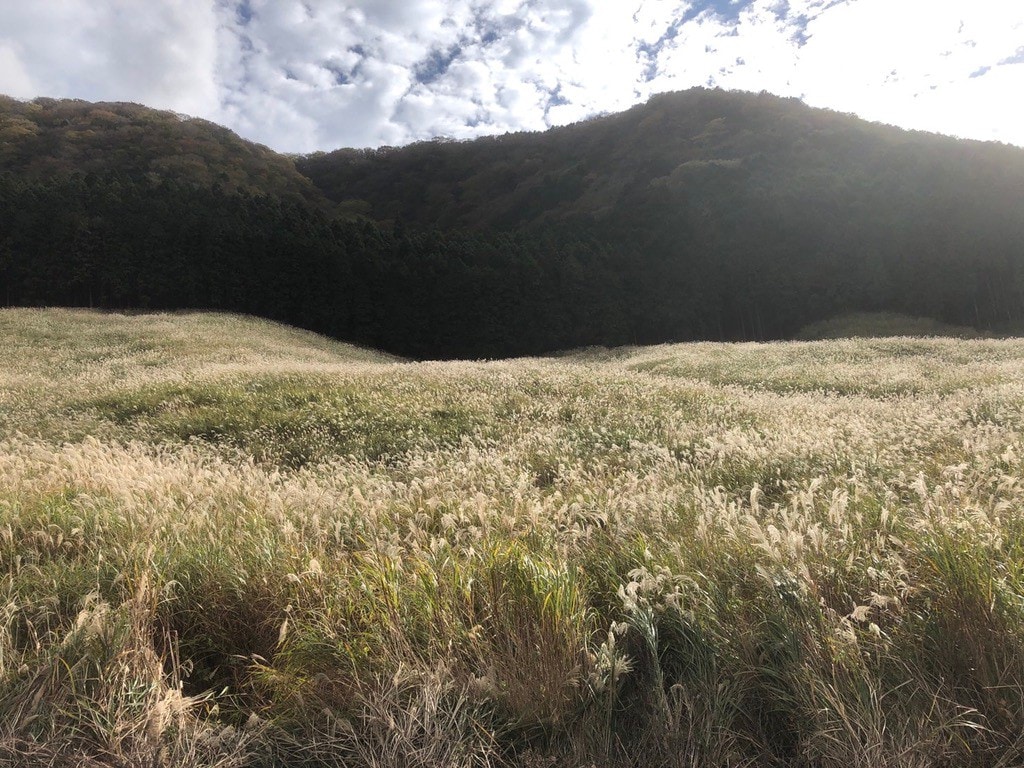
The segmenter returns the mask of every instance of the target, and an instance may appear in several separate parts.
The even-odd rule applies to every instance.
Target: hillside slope
[[[230,130],[208,121],[130,103],[92,103],[84,101],[41,98],[25,102],[0,95],[0,170],[25,179],[39,180],[72,173],[113,175],[185,182],[203,187],[218,185],[227,190],[245,190],[316,202],[322,197],[308,180],[296,171],[292,160],[265,147],[242,139]]]
[[[809,324],[853,313],[897,313],[990,333],[1013,333],[1024,329],[1024,149],[899,130],[772,96],[696,89],[660,96],[622,113],[540,133],[286,158],[242,141],[225,129],[130,105],[6,101],[0,141],[0,301],[12,306],[52,304],[155,309],[202,308],[259,315],[406,356],[429,358],[517,356],[589,345],[789,338]]]
[[[404,148],[369,151],[342,150],[301,160],[298,167],[338,203],[414,227],[528,228],[580,232],[636,254],[636,279],[645,284],[639,293],[657,317],[650,326],[686,328],[693,337],[762,338],[791,335],[802,322],[852,311],[891,310],[985,328],[1019,327],[1024,286],[1024,150],[883,126],[774,96],[697,89],[661,95],[627,111],[539,134],[516,134],[464,142],[427,142]],[[674,302],[695,308],[685,319],[668,307]]]
[[[644,207],[669,201],[684,205],[692,195],[705,199],[745,195],[757,199],[782,194],[813,206],[816,213],[854,201],[876,210],[884,204],[914,205],[923,211],[954,210],[977,197],[961,216],[987,208],[996,221],[1019,213],[1024,182],[1024,151],[1018,148],[899,129],[835,112],[807,107],[794,98],[697,88],[690,91],[660,94],[626,111],[539,133],[518,133],[459,142],[442,140],[371,150],[345,149],[298,158],[298,168],[336,202],[365,203],[380,218],[398,218],[416,226],[535,226],[544,222],[642,216]]]

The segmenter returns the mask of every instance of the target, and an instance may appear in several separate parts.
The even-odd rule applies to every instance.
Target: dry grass
[[[1024,760],[1019,724],[1024,721],[1024,341],[907,338],[756,345],[681,345],[508,362],[408,364],[257,321],[213,315],[122,316],[51,310],[0,311],[0,765],[245,765],[488,766],[599,765],[1012,766]]]

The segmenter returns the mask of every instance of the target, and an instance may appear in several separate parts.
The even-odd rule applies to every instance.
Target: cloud
[[[617,72],[607,49],[595,51],[589,31],[603,41],[614,30],[618,55],[632,50],[620,31],[632,27],[625,8],[617,25],[603,27],[590,0],[559,0],[542,4],[528,0],[454,1],[443,4],[419,0],[354,2],[340,11],[335,3],[253,2],[240,14],[234,9],[222,8],[222,69],[238,87],[225,89],[224,106],[234,125],[266,142],[298,151],[339,146],[402,143],[441,134],[461,137],[523,129],[542,129],[551,125],[549,112],[555,111],[562,121],[609,108],[607,102],[588,94],[586,69],[595,75],[606,69],[605,88],[618,82],[616,107],[634,102],[634,76]]]
[[[983,0],[967,5],[917,0],[857,0],[851,3],[820,0],[757,0],[747,3],[734,14],[704,13],[694,16],[660,52],[657,78],[650,84],[661,91],[701,84],[798,96],[811,105],[855,113],[868,119],[937,132],[1024,144],[1024,126],[1012,116],[1018,109],[1013,94],[1024,90],[1024,75],[1002,71],[1019,51],[1018,45],[1024,34],[1024,5]]]
[[[905,126],[1024,143],[1024,128],[1013,114],[1016,94],[1024,90],[1024,5],[991,0],[960,4],[915,0],[635,0],[629,3],[591,0],[264,0],[64,0],[59,3],[8,4],[0,31],[0,90],[20,97],[39,95],[134,101],[202,116],[228,125],[245,136],[288,152],[401,143],[443,135],[460,138],[519,130],[537,130],[628,107],[659,91],[707,85],[800,96],[810,103]]]
[[[863,0],[831,9],[808,25],[809,42],[801,51],[801,88],[808,103],[853,112],[867,118],[909,127],[973,137],[1024,143],[1024,134],[1011,114],[1017,111],[1010,94],[1024,87],[1024,78],[1015,79],[991,72],[999,60],[1015,49],[1024,31],[1024,6],[983,0],[968,4],[935,3],[928,0],[904,0],[898,4],[882,0]],[[992,89],[995,82],[1005,89],[1002,93]],[[971,78],[983,70],[988,74]]]
[[[0,43],[0,92],[18,98],[31,98],[39,92],[38,88],[22,62],[19,47],[10,41]]]
[[[176,0],[142,4],[129,0],[94,2],[69,0],[58,3],[26,2],[4,4],[3,23],[0,27],[0,50],[15,51],[19,66],[0,65],[0,91],[24,95],[26,83],[36,90],[31,94],[101,100],[139,101],[155,106],[198,114],[215,112],[218,103],[214,67],[216,56],[216,16],[209,0]]]
[[[1024,64],[1024,46],[1019,46],[1013,54],[999,61],[998,64],[1002,65],[1015,64]]]

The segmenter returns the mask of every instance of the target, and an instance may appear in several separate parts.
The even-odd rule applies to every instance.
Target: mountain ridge
[[[586,346],[709,339],[730,340],[789,338],[810,323],[858,312],[891,312],[999,334],[1024,328],[1024,148],[901,130],[769,95],[694,89],[657,96],[630,110],[543,132],[286,157],[245,141],[222,127],[132,105],[96,105],[37,100],[36,107],[0,99],[0,203],[0,270],[6,303],[214,309],[253,313],[409,357],[498,357]]]
[[[483,178],[488,162],[498,166],[504,182],[514,182],[503,193],[544,189],[544,175],[582,171],[581,211],[593,214],[608,210],[613,193],[644,180],[669,186],[683,186],[686,174],[711,169],[727,172],[752,161],[797,159],[797,154],[823,149],[820,145],[831,138],[841,138],[850,154],[860,153],[877,168],[887,163],[891,154],[929,144],[933,150],[969,152],[986,157],[1023,158],[1024,150],[1011,145],[958,138],[867,121],[852,115],[809,107],[795,98],[697,88],[688,91],[660,94],[628,110],[538,132],[524,132],[459,141],[441,140],[417,142],[406,146],[371,149],[343,149],[297,157],[297,167],[336,203],[352,203],[352,192],[369,191],[368,202],[389,217],[400,216],[412,223],[423,223],[424,211],[437,220],[437,187],[447,183],[463,186],[472,194],[474,185],[500,189],[493,179]],[[425,167],[443,171],[441,178],[414,178],[416,193],[380,195],[380,186],[410,169]],[[627,179],[617,182],[599,176],[591,170],[599,161],[610,165],[610,170],[627,173]],[[467,214],[453,225],[496,224]],[[396,206],[417,196],[424,202],[419,208]],[[509,168],[516,152],[527,154],[527,162]],[[553,167],[553,155],[565,168]],[[555,179],[566,188],[566,178]],[[406,174],[400,181],[409,186]]]
[[[293,160],[262,145],[244,139],[229,129],[207,120],[130,102],[89,102],[84,100],[41,98],[23,101],[0,95],[0,170],[31,179],[42,179],[68,173],[117,173],[161,179],[174,179],[209,187],[218,184],[231,191],[258,191],[319,202],[319,195],[309,180],[296,172]]]

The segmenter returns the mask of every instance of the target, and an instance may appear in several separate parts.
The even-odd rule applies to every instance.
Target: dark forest
[[[0,301],[9,306],[67,305],[113,309],[209,309],[256,314],[412,358],[495,358],[571,348],[691,340],[762,340],[794,337],[806,324],[853,312],[896,312],[995,333],[1017,333],[1024,322],[1024,149],[895,129],[772,96],[698,89],[658,96],[632,110],[545,132],[289,157],[244,141],[216,124],[127,104],[0,99]]]

